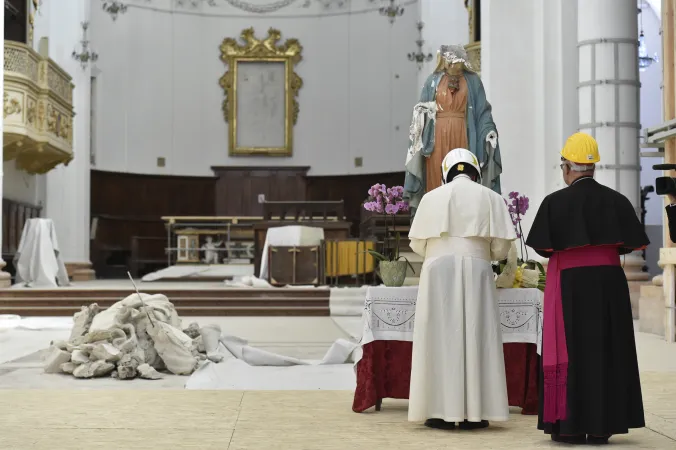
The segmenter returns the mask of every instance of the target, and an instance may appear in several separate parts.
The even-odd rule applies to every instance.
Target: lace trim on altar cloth
[[[410,292],[398,291],[390,297],[375,289],[372,295],[367,296],[364,308],[363,319],[363,329],[361,345],[378,340],[390,340],[411,341],[413,337],[417,296],[417,289]],[[508,343],[532,343],[538,345],[538,351],[541,346],[542,326],[541,294],[538,290],[522,289],[510,289],[506,290],[498,290],[499,297],[498,301],[503,342]]]

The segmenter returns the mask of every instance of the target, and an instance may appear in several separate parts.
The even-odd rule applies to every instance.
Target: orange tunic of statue
[[[458,148],[468,148],[466,121],[466,110],[468,91],[465,78],[460,75],[457,89],[449,87],[449,75],[444,74],[440,80],[436,90],[437,111],[436,116],[434,150],[426,162],[426,193],[442,185],[442,162],[445,156],[452,150]]]

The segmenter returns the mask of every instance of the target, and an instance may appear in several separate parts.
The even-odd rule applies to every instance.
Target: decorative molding
[[[209,6],[216,6],[215,0],[174,0],[174,5],[178,7],[184,7],[197,8],[203,4],[207,4]]]
[[[480,19],[475,13],[475,11],[480,10],[480,4],[481,0],[464,0],[464,4],[468,14],[469,44],[481,41],[481,32],[479,24],[477,23]]]
[[[17,42],[6,41],[4,45],[4,79],[3,112],[4,128],[3,132],[4,160],[15,160],[19,168],[31,174],[47,172],[59,164],[68,164],[72,159],[73,137],[72,130],[73,124],[72,85],[70,76],[50,59],[43,57],[27,45]]]
[[[240,37],[244,43],[240,44],[233,38],[225,38],[220,47],[221,54],[220,58],[229,68],[220,79],[219,83],[223,90],[225,97],[222,108],[225,120],[229,125],[229,155],[251,155],[255,154],[281,156],[290,156],[292,152],[292,140],[293,126],[297,123],[299,112],[298,95],[304,81],[294,70],[294,66],[301,61],[303,48],[297,39],[287,39],[282,45],[278,44],[281,38],[281,31],[272,28],[268,29],[268,36],[263,40],[256,39],[253,27],[241,31]],[[283,147],[267,148],[238,148],[237,143],[237,71],[239,62],[248,62],[281,63],[285,64],[285,123],[286,143]]]
[[[481,42],[474,42],[464,46],[465,50],[467,51],[469,62],[474,72],[476,72],[479,76],[481,73]]]
[[[265,4],[255,4],[241,0],[223,0],[231,6],[237,9],[251,13],[260,14],[272,13],[292,5],[299,0],[280,0]],[[305,1],[301,7],[309,7],[310,3],[309,1]]]
[[[29,45],[33,45],[35,22],[35,15],[39,12],[39,8],[42,4],[42,0],[31,0],[31,4],[28,5],[29,10],[29,14],[28,41]]]
[[[307,19],[325,16],[346,16],[369,13],[378,13],[389,18],[390,22],[394,22],[397,17],[403,15],[404,7],[415,6],[420,0],[401,0],[397,3],[393,0],[266,0],[258,0],[254,1],[240,0],[139,0],[106,1],[101,0],[105,4],[104,8],[114,19],[126,9],[134,9],[152,11],[160,13],[208,17],[239,18],[249,18],[249,14],[266,15],[278,18],[291,19]],[[293,6],[297,9],[305,9],[308,13],[300,14],[287,13],[278,15],[274,13]],[[238,14],[232,11],[228,11],[229,7],[240,11],[246,14]]]
[[[3,118],[5,119],[9,116],[16,114],[21,114],[22,111],[21,102],[15,98],[10,98],[7,92],[4,92],[3,105]]]

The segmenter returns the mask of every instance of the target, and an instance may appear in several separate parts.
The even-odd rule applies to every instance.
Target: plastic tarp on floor
[[[190,377],[185,385],[186,389],[222,390],[355,390],[356,383],[353,366],[354,353],[360,351],[358,345],[343,339],[336,340],[321,361],[308,361],[284,356],[249,346],[246,341],[235,337],[225,336],[220,339],[219,352],[225,357],[220,363],[208,362],[199,369]]]

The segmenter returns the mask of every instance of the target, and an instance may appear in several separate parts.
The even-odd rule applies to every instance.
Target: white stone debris
[[[187,329],[182,330],[181,321],[173,305],[165,295],[133,294],[104,310],[96,304],[82,307],[81,311],[74,315],[74,325],[69,340],[52,342],[44,366],[44,372],[70,374],[77,378],[89,378],[109,376],[123,380],[139,377],[150,380],[161,379],[163,370],[178,375],[191,375],[207,357],[214,362],[223,358],[217,353],[221,331],[219,326],[200,327],[195,323],[190,324]]]

